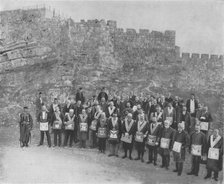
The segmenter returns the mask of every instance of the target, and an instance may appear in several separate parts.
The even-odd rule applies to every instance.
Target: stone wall
[[[126,91],[132,90],[148,92],[158,92],[165,93],[169,91],[175,95],[179,95],[186,98],[190,92],[194,92],[200,97],[201,101],[208,104],[214,116],[215,124],[220,126],[223,121],[223,82],[224,76],[223,69],[223,56],[210,55],[206,54],[195,54],[184,53],[180,56],[180,48],[175,45],[175,31],[165,31],[164,33],[142,29],[138,32],[132,28],[125,31],[121,28],[117,28],[116,21],[94,20],[75,22],[71,19],[62,19],[58,16],[46,17],[46,9],[40,9],[7,11],[1,12],[0,27],[0,113],[1,123],[6,125],[15,124],[19,113],[25,104],[29,106],[33,115],[35,111],[35,98],[39,91],[43,92],[48,104],[56,95],[60,100],[63,103],[68,95],[74,95],[76,90],[79,86],[83,86],[87,97],[90,97],[93,93],[97,93],[102,86],[106,86],[109,90]]]

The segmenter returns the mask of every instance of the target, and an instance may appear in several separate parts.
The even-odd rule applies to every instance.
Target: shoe
[[[127,157],[125,154],[122,158],[123,158],[123,159]]]
[[[148,161],[145,163],[149,164],[153,162],[152,161]]]
[[[144,161],[143,157],[141,160],[142,164]]]
[[[137,157],[133,160],[141,160],[139,159],[141,158]]]
[[[216,181],[218,181],[218,178],[212,178]]]
[[[132,160],[134,159],[130,156],[129,159]]]
[[[157,166],[157,164],[158,163],[154,162],[154,166]]]
[[[178,173],[177,176],[181,176],[181,173]]]
[[[109,154],[108,157],[114,156],[113,155],[113,154]]]
[[[195,173],[194,175],[197,176],[199,175]]]
[[[47,147],[51,148],[51,145],[50,145]]]
[[[117,154],[114,156],[119,157],[119,155]]]
[[[189,173],[186,174],[188,175],[194,175],[194,173],[193,172],[189,172]]]
[[[176,169],[174,170],[172,171],[174,172],[178,172],[178,170]]]
[[[56,147],[56,145],[53,145],[53,147]]]
[[[211,178],[211,176],[207,175],[203,178],[206,179]]]
[[[166,166],[162,165],[159,167],[163,168]]]
[[[36,146],[42,146],[44,144],[39,144]]]
[[[169,170],[169,167],[165,167],[166,170]]]

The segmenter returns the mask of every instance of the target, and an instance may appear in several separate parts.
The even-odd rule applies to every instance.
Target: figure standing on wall
[[[83,103],[84,105],[85,99],[82,88],[81,86],[78,90],[78,92],[76,94],[76,102],[81,101],[82,105]]]
[[[97,98],[99,102],[100,102],[102,98],[105,98],[106,101],[108,101],[108,93],[107,95],[106,90],[104,86],[101,90],[101,92],[99,94]]]
[[[32,117],[28,111],[28,107],[25,106],[24,108],[24,112],[20,114],[20,122],[19,120],[20,128],[20,146],[23,147],[25,146],[28,147],[28,143],[30,139],[31,135],[31,131],[33,127],[33,121]]]

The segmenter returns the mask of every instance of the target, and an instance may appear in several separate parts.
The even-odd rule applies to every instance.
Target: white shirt
[[[194,99],[190,99],[190,113],[194,113],[195,111],[195,104],[194,101],[195,103]]]

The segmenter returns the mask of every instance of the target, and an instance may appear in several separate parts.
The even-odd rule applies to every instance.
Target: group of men
[[[198,176],[201,160],[207,160],[207,174],[204,179],[211,178],[211,173],[214,172],[214,179],[218,181],[218,173],[222,168],[223,143],[223,139],[219,134],[219,130],[215,129],[211,136],[208,133],[212,119],[207,106],[203,106],[195,99],[195,95],[191,93],[191,98],[185,102],[177,96],[173,99],[170,94],[166,98],[162,95],[153,96],[153,95],[148,96],[141,94],[138,96],[134,94],[129,95],[113,96],[108,95],[104,87],[98,95],[94,95],[90,100],[86,101],[81,87],[74,98],[69,98],[63,108],[56,97],[48,110],[42,98],[41,92],[37,100],[37,111],[36,118],[40,126],[41,138],[38,146],[43,145],[44,137],[44,133],[46,134],[49,148],[51,145],[51,141],[50,134],[51,128],[54,135],[54,142],[53,146],[67,146],[69,140],[69,146],[72,147],[73,142],[78,143],[82,148],[86,148],[86,141],[88,141],[90,148],[99,148],[99,152],[105,153],[106,147],[106,143],[108,140],[109,152],[109,156],[114,156],[119,157],[118,152],[120,145],[123,145],[124,154],[122,158],[128,157],[132,161],[132,151],[134,146],[137,152],[137,157],[133,160],[140,160],[144,163],[144,154],[147,147],[148,153],[148,159],[147,164],[153,163],[156,167],[158,153],[162,159],[161,167],[169,170],[170,154],[173,153],[173,157],[176,164],[175,171],[179,177],[182,173],[185,157],[187,150],[192,156],[192,166],[191,171],[186,174]],[[32,118],[25,106],[24,111],[20,116],[20,136],[21,146],[28,146],[30,131],[33,126]],[[62,134],[64,134],[64,141],[62,144]]]

